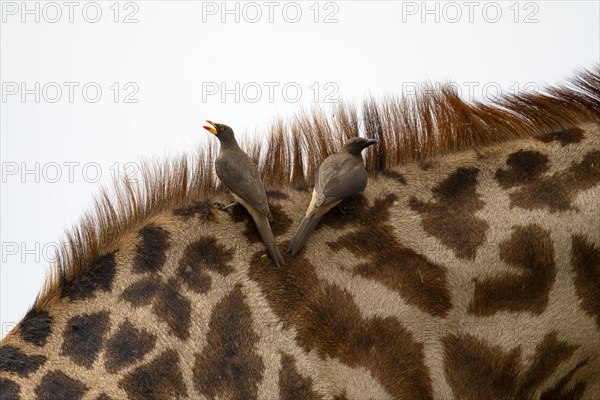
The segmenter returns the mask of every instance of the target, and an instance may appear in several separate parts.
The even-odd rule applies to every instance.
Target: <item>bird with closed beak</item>
[[[366,148],[378,142],[378,140],[359,137],[355,137],[346,142],[340,152],[331,155],[322,162],[315,175],[315,185],[310,203],[304,217],[290,242],[287,251],[293,255],[297,254],[303,247],[310,234],[314,230],[324,214],[343,200],[361,192],[366,188],[368,175],[361,158],[361,152]]]
[[[219,205],[219,209],[226,210],[238,204],[242,204],[248,211],[254,220],[259,233],[271,257],[277,266],[286,265],[277,245],[270,224],[273,219],[268,205],[266,192],[257,168],[251,159],[239,146],[235,138],[233,130],[227,125],[215,123],[207,120],[210,125],[203,127],[216,136],[220,143],[220,150],[215,163],[216,174],[222,183],[228,188],[235,200],[232,204],[225,206]]]

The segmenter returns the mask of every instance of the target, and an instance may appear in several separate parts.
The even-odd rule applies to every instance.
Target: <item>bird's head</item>
[[[359,156],[362,151],[366,148],[374,144],[378,143],[378,139],[371,139],[360,137],[355,137],[345,142],[343,146],[343,150],[347,151],[349,153],[354,155]]]
[[[235,142],[235,137],[232,128],[228,126],[223,124],[215,123],[209,120],[205,121],[211,126],[202,126],[207,130],[213,134],[218,138],[221,143]]]

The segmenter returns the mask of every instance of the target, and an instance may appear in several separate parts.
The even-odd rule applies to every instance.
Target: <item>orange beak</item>
[[[207,130],[213,134],[216,135],[217,133],[216,124],[209,120],[205,120],[212,126],[203,126],[203,128]]]

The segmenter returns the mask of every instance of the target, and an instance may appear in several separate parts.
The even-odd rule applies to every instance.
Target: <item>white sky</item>
[[[279,116],[286,118],[304,107],[343,100],[361,102],[366,96],[409,91],[426,80],[455,82],[466,98],[482,98],[557,83],[578,69],[600,63],[600,6],[598,1],[466,2],[377,1],[227,2],[227,14],[222,2],[163,1],[107,2],[79,2],[72,8],[63,2],[27,2],[25,11],[21,1],[1,1],[0,78],[2,84],[0,108],[1,158],[2,171],[1,194],[0,338],[24,315],[41,287],[56,243],[90,206],[94,195],[119,170],[135,174],[138,160],[189,151],[210,138],[201,127],[204,119],[227,123],[239,133],[258,131]]]

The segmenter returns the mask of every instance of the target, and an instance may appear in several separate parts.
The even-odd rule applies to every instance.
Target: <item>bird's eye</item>
[[[224,131],[226,129],[224,127],[220,127],[220,131]]]

